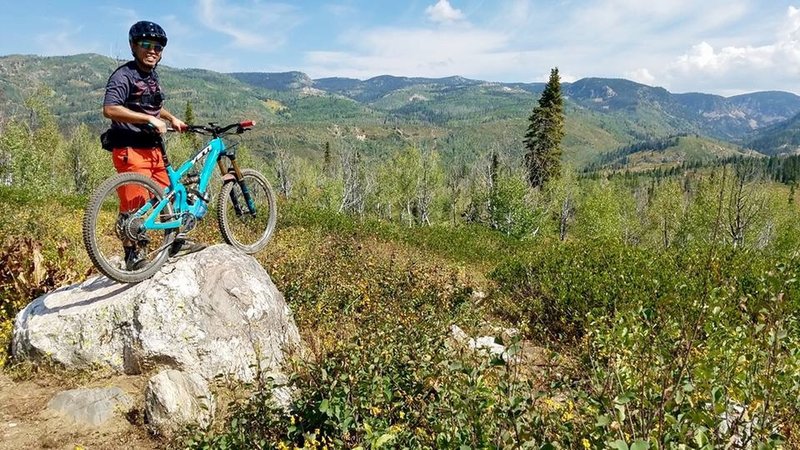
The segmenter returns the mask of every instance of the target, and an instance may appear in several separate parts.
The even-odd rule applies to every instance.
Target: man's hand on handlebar
[[[187,124],[185,123],[181,120],[175,117],[173,117],[171,121],[172,127],[172,129],[178,132],[183,132],[187,130],[188,128]]]
[[[185,131],[190,127],[181,120],[177,118],[173,118],[169,121],[171,126],[168,126],[164,120],[151,116],[147,125],[151,129],[159,134],[164,134],[168,131],[175,132],[181,132]]]
[[[165,134],[167,131],[167,123],[162,120],[151,115],[149,119],[147,125],[156,132],[161,135]]]

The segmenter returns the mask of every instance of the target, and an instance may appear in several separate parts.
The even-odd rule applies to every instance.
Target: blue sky
[[[127,1],[67,0],[3,1],[0,23],[0,55],[17,54],[62,55],[91,52],[122,58],[128,57],[127,30],[137,20],[154,20],[166,28],[170,41],[161,64],[176,67],[195,67],[221,71],[303,71],[313,78],[340,76],[364,79],[379,75],[440,77],[455,75],[490,81],[517,82],[545,81],[551,67],[558,66],[564,82],[591,76],[625,78],[677,92],[703,92],[727,95],[764,90],[783,90],[800,94],[800,0],[393,0],[317,0],[282,2],[255,0],[145,0]]]

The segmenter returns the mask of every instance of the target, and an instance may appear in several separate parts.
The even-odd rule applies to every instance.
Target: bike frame
[[[215,165],[219,168],[223,178],[223,182],[230,180],[242,181],[242,175],[235,158],[235,153],[228,150],[236,146],[226,147],[220,132],[213,132],[214,136],[205,147],[174,170],[166,155],[166,149],[162,142],[161,148],[164,155],[166,169],[170,183],[165,191],[165,195],[159,202],[154,204],[152,200],[146,203],[132,215],[136,217],[147,217],[142,225],[145,229],[156,230],[165,230],[179,228],[183,225],[183,218],[187,212],[198,218],[200,208],[208,208],[200,202],[208,203],[205,195],[210,183]],[[189,192],[180,180],[204,157],[206,158],[201,170],[197,187],[193,192],[201,197],[192,204],[188,204],[188,196]],[[241,183],[242,191],[250,213],[255,215],[255,206],[244,183]],[[162,212],[170,202],[173,207],[172,220],[157,222]],[[228,157],[232,163],[230,171],[222,161],[222,157]],[[234,203],[237,214],[241,214],[241,208]]]

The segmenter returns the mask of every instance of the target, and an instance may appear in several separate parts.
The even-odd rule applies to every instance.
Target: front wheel
[[[242,181],[231,180],[224,184],[218,197],[217,213],[220,230],[225,242],[248,254],[253,254],[264,248],[273,234],[277,218],[277,207],[274,193],[267,179],[260,172],[250,169],[242,169]]]
[[[152,213],[152,209],[164,196],[163,188],[150,178],[136,173],[121,173],[106,180],[93,192],[85,212],[83,223],[83,241],[88,254],[94,265],[101,273],[118,282],[129,283],[139,282],[152,276],[168,258],[168,243],[172,242],[176,229],[169,229],[165,231],[149,230],[144,227],[144,221]],[[172,215],[172,206],[167,204],[156,221],[169,220]]]

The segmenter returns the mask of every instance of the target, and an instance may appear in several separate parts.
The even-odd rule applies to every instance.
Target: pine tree
[[[198,150],[201,144],[198,136],[194,133],[185,133],[182,137],[184,142],[189,146],[190,150]],[[195,117],[192,105],[190,101],[187,100],[184,115],[184,122],[188,125],[195,125]]]
[[[324,149],[323,166],[323,175],[329,176],[332,169],[332,162],[330,142],[326,140]]]
[[[187,101],[185,109],[184,118],[184,122],[190,125],[194,125],[194,121],[195,119],[192,105],[190,101]]]
[[[564,128],[564,110],[558,68],[554,68],[539,100],[538,106],[534,108],[529,119],[529,125],[523,141],[526,150],[525,159],[529,184],[534,188],[542,186],[549,180],[559,176],[562,150],[561,143],[565,133]]]

